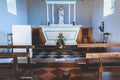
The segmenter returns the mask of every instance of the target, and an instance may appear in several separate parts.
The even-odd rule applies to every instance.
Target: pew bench
[[[120,52],[106,52],[104,53],[86,53],[86,59],[90,60],[91,59],[99,59],[99,65],[98,76],[98,80],[102,80],[102,72],[107,71],[114,71],[112,72],[117,71],[117,72],[120,71],[120,64],[119,66],[115,66],[115,68],[113,64],[111,68],[111,65],[110,67],[106,67],[102,64],[104,63],[103,59],[120,59]]]
[[[90,52],[90,48],[107,48],[116,47],[120,47],[120,44],[115,44],[103,43],[91,43],[87,44],[78,44],[77,47],[80,48],[87,48],[87,52]]]
[[[11,71],[12,69],[14,76],[13,74],[12,79],[11,78],[11,76],[10,75],[6,76],[8,75],[2,76],[0,76],[0,79],[2,80],[6,79],[4,80],[11,80],[9,79],[13,80],[14,80],[29,79],[27,78],[31,79],[33,77],[28,77],[28,75],[26,75],[22,76],[22,72],[21,74],[19,74],[20,72],[19,67],[18,58],[22,57],[26,57],[27,60],[28,70],[30,74],[29,76],[31,76],[31,66],[30,55],[29,50],[30,48],[34,48],[34,46],[28,45],[13,45],[15,46],[7,45],[0,45],[0,49],[3,49],[0,53],[0,70],[4,71],[5,69],[5,71],[10,70]],[[12,52],[5,52],[4,49],[6,50],[7,49],[11,49],[9,48],[13,49],[13,50]],[[25,49],[25,52],[21,51],[23,50],[15,51],[14,50],[14,49]],[[0,74],[2,74],[1,72]]]
[[[112,67],[107,68],[103,66],[104,60],[105,59],[111,59],[115,58],[120,59],[120,52],[119,51],[117,52],[108,52],[104,51],[106,52],[99,51],[101,52],[90,53],[90,48],[105,48],[106,49],[107,48],[120,47],[120,44],[116,44],[102,43],[89,43],[87,44],[78,44],[77,47],[80,48],[86,48],[87,50],[85,54],[85,59],[86,67],[89,67],[90,61],[90,60],[97,59],[97,62],[99,66],[98,71],[98,80],[102,80],[102,72],[104,71],[108,71],[106,70],[111,71],[120,71],[119,67],[116,68],[116,65],[114,69],[113,64]],[[117,63],[116,61],[115,63]]]

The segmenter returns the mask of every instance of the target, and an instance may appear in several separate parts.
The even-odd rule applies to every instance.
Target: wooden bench
[[[104,64],[103,59],[107,59],[105,58],[109,59],[116,58],[120,58],[120,52],[108,52],[110,53],[106,52],[104,53],[86,53],[86,59],[99,59],[99,67],[98,76],[98,80],[102,80],[102,72],[106,70],[106,68],[104,68],[103,64],[103,62]],[[110,71],[115,71],[116,68],[115,68],[110,67],[111,68],[107,68],[109,69],[107,70],[114,69]],[[116,69],[120,69],[120,68],[118,68]]]
[[[87,48],[87,50],[85,56],[86,62],[86,66],[90,65],[89,64],[89,60],[92,59],[99,59],[99,67],[98,76],[98,80],[102,80],[102,72],[108,69],[105,68],[104,70],[103,65],[103,59],[108,58],[106,59],[116,58],[120,58],[120,52],[104,52],[94,53],[90,53],[89,49],[92,48],[106,48],[111,47],[109,48],[114,47],[120,47],[120,44],[116,44],[102,43],[91,43],[87,44],[78,44],[78,48]],[[114,68],[113,67],[114,70],[113,71],[116,69]],[[110,70],[109,68],[108,70]]]
[[[76,47],[81,48],[87,48],[87,52],[89,52],[89,49],[92,48],[99,48],[104,47],[102,48],[113,47],[120,47],[120,44],[114,44],[102,43],[91,43],[87,44],[78,44],[78,46]]]
[[[20,75],[19,74],[19,68],[18,63],[19,65],[18,61],[18,57],[26,57],[27,59],[27,63],[29,67],[28,68],[28,69],[31,73],[31,65],[29,51],[30,48],[35,48],[33,46],[29,45],[16,45],[12,46],[6,45],[0,45],[0,49],[6,49],[10,48],[15,49],[23,49],[27,50],[24,52],[19,50],[18,52],[13,52],[15,51],[11,52],[7,52],[1,51],[0,54],[0,63],[1,61],[0,65],[0,69],[2,69],[2,67],[6,69],[5,70],[9,68],[10,66],[11,68],[9,69],[12,69],[15,73],[15,77],[14,75],[15,78],[11,80],[19,80],[21,77],[21,79],[24,78]],[[3,61],[2,63],[2,60],[7,58],[11,58],[9,59],[13,61],[6,60],[9,62],[7,62]],[[9,80],[11,79],[7,76],[8,77],[5,76],[5,80],[6,80],[6,78],[10,79]],[[29,78],[31,78],[30,76]],[[3,79],[2,77],[1,79]],[[6,67],[8,68],[5,68]]]

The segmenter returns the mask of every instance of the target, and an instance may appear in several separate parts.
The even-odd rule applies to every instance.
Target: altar
[[[56,43],[59,33],[62,33],[65,39],[65,45],[77,45],[77,44],[76,40],[80,29],[80,27],[83,27],[81,25],[77,25],[73,26],[69,24],[60,25],[56,24],[57,25],[53,24],[55,25],[45,26],[40,26],[42,29],[45,39],[46,40],[45,45],[56,45]]]
[[[76,25],[76,4],[77,0],[56,0],[58,1],[54,0],[45,0],[46,2],[46,9],[47,7],[46,12],[47,12],[46,16],[47,20],[46,18],[47,25],[43,25],[39,26],[42,28],[42,31],[46,41],[45,44],[46,45],[56,45],[57,40],[59,35],[60,35],[61,33],[64,38],[65,45],[77,45],[76,39],[77,39],[78,34],[80,30],[80,27],[83,27],[80,25]],[[68,9],[68,13],[65,12],[66,9]],[[57,11],[57,13],[54,12]],[[70,15],[73,14],[73,16]],[[57,5],[58,7],[55,6]],[[67,6],[69,7],[66,7]],[[57,15],[54,15],[55,14]],[[69,17],[66,17],[67,16]]]

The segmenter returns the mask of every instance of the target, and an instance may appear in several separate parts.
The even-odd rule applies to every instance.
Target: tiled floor
[[[40,68],[32,69],[33,75],[33,79],[31,80],[97,80],[98,75],[97,72],[98,71],[93,71],[83,70],[83,69],[79,67],[69,68],[64,68],[60,67],[62,68]],[[115,73],[111,72],[103,72],[102,76],[102,80],[120,80],[120,72],[113,72]],[[0,80],[14,80],[12,79],[4,79],[0,78]],[[9,73],[8,71],[7,73]]]
[[[84,69],[84,71],[79,68],[41,68],[37,69],[34,69],[33,74],[34,72],[34,79],[37,80],[97,80],[98,75],[97,72],[98,71],[85,71]],[[103,72],[102,76],[102,80],[120,80],[120,72],[115,72],[117,73],[113,72],[115,73],[109,72]],[[67,76],[65,76],[66,73]]]
[[[90,78],[90,80],[97,80],[97,72],[96,71],[90,72],[84,72],[86,73],[81,72],[80,68],[38,68],[40,69],[36,69],[32,72],[34,73],[35,77],[36,80],[89,80],[86,78]]]
[[[83,67],[63,67],[55,68],[53,64],[53,67],[48,68],[50,67],[48,67],[33,69],[34,79],[37,80],[97,80],[98,74],[98,72],[96,71],[91,70],[91,71],[83,69]],[[48,62],[57,63],[61,63],[60,66],[62,66],[62,62],[66,62],[65,63],[67,62],[70,63],[68,62],[74,63],[76,59],[82,58],[86,57],[84,56],[84,52],[72,51],[50,51],[48,52],[44,51],[40,51],[42,52],[35,53],[33,61],[36,61],[34,62],[38,61],[38,63],[41,62]],[[108,72],[103,72],[102,76],[102,80],[120,80],[120,72],[116,73]],[[67,76],[64,75],[66,74]],[[107,61],[109,61],[108,59]],[[60,60],[62,61],[59,61]]]
[[[32,68],[33,76],[33,80],[97,80],[98,74],[99,73],[95,70],[88,70],[85,68],[78,65],[75,68],[74,64],[76,64],[75,61],[77,59],[82,58],[80,59],[84,58],[84,52],[74,51],[68,50],[70,51],[46,51],[36,52],[33,57],[32,61],[37,63],[36,67],[38,64],[40,64],[42,65],[39,66],[41,67],[34,68]],[[102,80],[120,80],[120,72],[115,73],[109,72],[103,72],[102,76]],[[49,67],[49,63],[50,63],[54,64],[52,66],[50,65],[52,67]],[[69,64],[70,62],[70,67],[66,66],[68,62]],[[40,66],[43,66],[41,63],[44,63],[44,65],[46,67],[42,67]],[[63,67],[63,63],[65,66],[67,67]],[[119,61],[120,61],[120,60],[116,60]],[[2,73],[1,71],[0,74]],[[5,79],[0,79],[3,80]],[[34,66],[34,63],[33,64]]]
[[[50,58],[69,58],[82,57],[84,56],[84,53],[83,52],[73,51],[48,51],[50,52],[46,51],[43,51],[35,53],[33,57],[36,58],[43,58],[41,59]]]
[[[36,61],[43,62],[75,62],[76,58],[77,59],[86,57],[84,56],[84,52],[81,52],[69,50],[70,51],[47,51],[35,52],[35,53],[32,60],[34,61],[32,62],[38,62]]]

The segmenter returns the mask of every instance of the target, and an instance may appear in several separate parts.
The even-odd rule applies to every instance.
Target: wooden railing
[[[29,50],[30,48],[34,48],[34,46],[28,45],[16,45],[12,46],[6,45],[0,45],[0,49],[6,49],[10,48],[15,49],[26,49],[26,52],[20,51],[22,52],[18,51],[20,52],[13,52],[15,51],[11,52],[0,52],[0,58],[3,58],[1,59],[6,58],[12,58],[13,60],[13,66],[12,64],[13,69],[15,72],[15,80],[19,80],[20,76],[18,73],[19,73],[18,62],[17,56],[18,57],[26,57],[27,58],[27,62],[29,67],[28,68],[30,72],[31,70],[31,65],[30,58],[30,54]],[[0,64],[0,67],[2,64],[4,63]],[[5,62],[4,65],[6,64]],[[11,66],[11,65],[10,64],[10,66]]]

